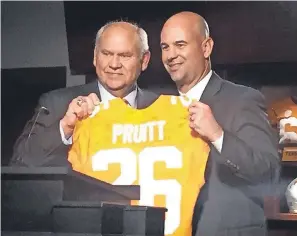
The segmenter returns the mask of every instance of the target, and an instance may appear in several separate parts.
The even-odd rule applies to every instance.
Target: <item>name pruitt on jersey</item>
[[[141,143],[145,142],[160,141],[164,140],[164,128],[166,124],[166,120],[161,120],[157,121],[152,121],[140,124],[113,124],[112,129],[112,143],[115,144],[119,142],[125,144]],[[188,107],[193,100],[183,96],[170,96],[170,103],[175,106],[179,100],[184,107]],[[109,109],[109,102],[103,102],[98,106],[96,106],[94,111],[90,116],[91,118],[95,116],[101,109]]]
[[[153,121],[140,124],[114,124],[112,127],[112,143],[115,144],[119,142],[125,144],[139,143],[148,142],[159,141],[164,140],[164,128],[166,124],[166,120],[161,120],[157,121]]]

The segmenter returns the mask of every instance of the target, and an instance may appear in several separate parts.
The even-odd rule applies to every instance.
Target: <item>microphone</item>
[[[42,112],[44,112],[44,114],[48,115],[50,113],[48,109],[46,107],[42,106],[39,109],[37,114],[33,122],[32,126],[28,135],[25,142],[25,146],[27,149],[28,142],[34,129],[39,117]],[[11,160],[11,163],[16,163],[20,164],[22,161],[21,162],[21,158],[22,160],[21,155],[19,155],[15,157]]]
[[[47,115],[49,114],[49,111],[46,107],[42,106],[39,108],[39,110],[33,123],[30,131],[27,137],[26,142],[26,146],[27,144],[27,143],[35,127],[36,123],[37,122],[39,117],[42,111],[43,112]]]

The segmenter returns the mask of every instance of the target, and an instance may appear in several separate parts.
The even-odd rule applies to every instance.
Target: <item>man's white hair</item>
[[[142,55],[148,51],[149,49],[148,40],[148,36],[144,29],[135,23],[119,20],[121,21],[112,21],[107,23],[99,29],[96,35],[95,47],[98,45],[100,38],[105,30],[110,26],[119,23],[126,23],[130,25],[135,28],[138,35],[139,36],[141,53]]]

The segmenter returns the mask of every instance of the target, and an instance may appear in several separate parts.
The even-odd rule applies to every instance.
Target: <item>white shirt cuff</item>
[[[212,142],[212,143],[219,153],[221,153],[222,149],[223,143],[224,132],[223,132],[220,138],[219,137],[216,141]]]
[[[66,145],[71,145],[72,143],[72,136],[68,139],[66,139],[64,132],[62,128],[61,122],[60,120],[59,126],[62,142]]]

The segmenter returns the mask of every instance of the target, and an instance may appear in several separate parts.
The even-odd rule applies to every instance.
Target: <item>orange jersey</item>
[[[73,144],[69,152],[68,159],[74,170],[115,185],[140,185],[140,200],[136,203],[141,205],[165,207],[168,209],[165,222],[165,235],[180,236],[190,236],[192,231],[191,225],[194,207],[199,192],[204,183],[204,174],[210,146],[198,136],[194,134],[189,127],[188,114],[187,108],[191,101],[182,97],[161,95],[152,105],[145,109],[139,110],[129,107],[120,99],[114,99],[97,107],[90,117],[76,125],[73,137]]]
[[[274,103],[269,107],[268,112],[269,119],[272,125],[278,128],[280,138],[279,142],[280,144],[291,143],[297,143],[297,104],[293,102],[291,98],[290,97],[283,100]]]

